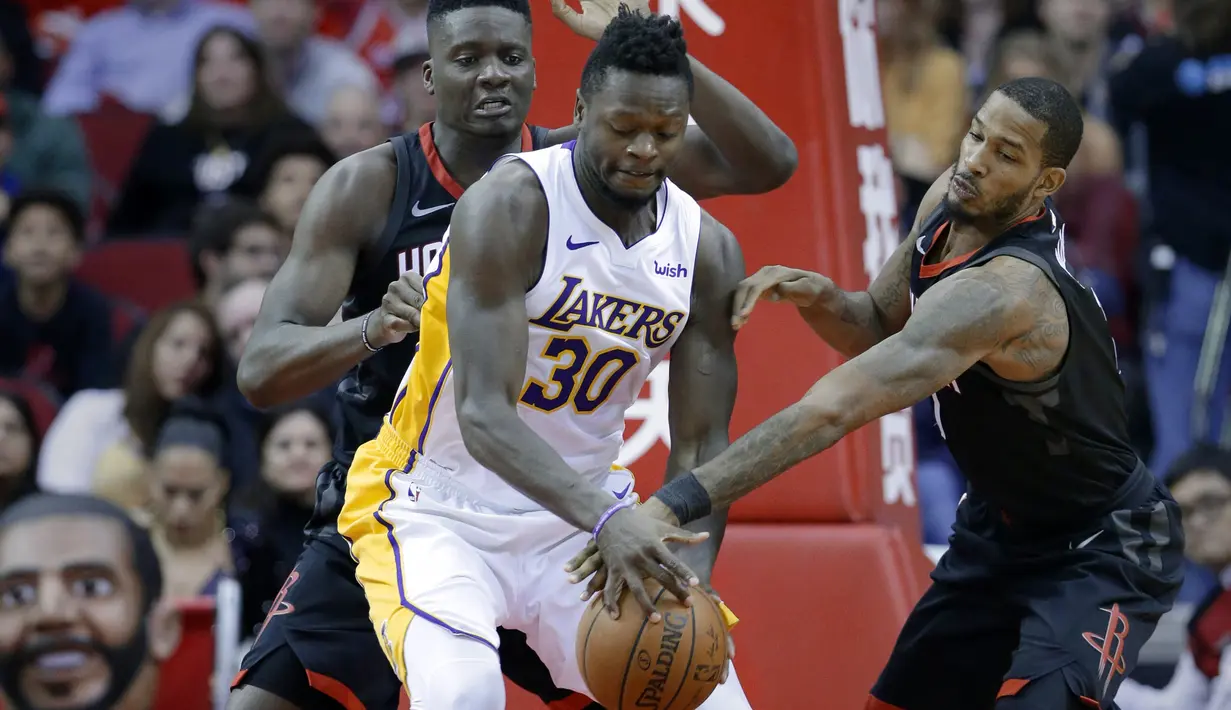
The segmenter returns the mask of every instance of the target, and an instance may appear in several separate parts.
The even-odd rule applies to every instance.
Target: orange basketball
[[[619,618],[614,620],[603,609],[600,595],[594,598],[585,611],[578,629],[577,655],[581,673],[596,700],[608,710],[693,710],[703,703],[717,686],[727,659],[727,630],[722,613],[710,596],[696,589],[692,595],[692,607],[685,606],[654,580],[648,578],[644,583],[662,617],[659,623],[650,623],[643,610],[630,593],[625,593],[621,600]]]

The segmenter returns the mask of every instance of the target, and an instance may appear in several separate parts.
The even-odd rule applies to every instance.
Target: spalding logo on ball
[[[716,688],[727,661],[727,628],[723,615],[713,600],[701,591],[693,591],[691,608],[682,604],[653,579],[646,579],[644,584],[663,620],[651,624],[644,611],[628,592],[621,597],[619,619],[613,619],[605,612],[600,595],[594,598],[585,611],[578,629],[577,656],[582,676],[595,699],[608,710],[696,710]]]

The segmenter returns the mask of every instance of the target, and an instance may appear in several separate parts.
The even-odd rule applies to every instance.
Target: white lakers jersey
[[[529,338],[526,373],[518,404],[519,416],[575,470],[596,483],[602,482],[615,462],[623,440],[625,410],[635,402],[649,373],[666,356],[688,320],[701,216],[697,202],[668,181],[657,193],[657,230],[630,247],[589,210],[576,183],[571,144],[504,157],[498,164],[519,159],[535,171],[546,196],[549,213],[547,243],[542,276],[526,296]],[[425,279],[426,300],[421,315],[420,345],[386,422],[413,450],[405,470],[421,467],[446,476],[479,499],[507,509],[538,510],[538,505],[473,460],[465,449],[456,415],[446,314],[450,262],[447,232],[444,246]]]

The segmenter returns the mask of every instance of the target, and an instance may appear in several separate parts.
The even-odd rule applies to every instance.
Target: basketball
[[[693,710],[703,703],[716,688],[727,660],[727,629],[722,613],[710,596],[698,589],[692,593],[692,607],[685,606],[653,579],[646,579],[646,587],[663,619],[657,624],[652,623],[630,593],[622,594],[619,619],[612,619],[603,608],[601,595],[596,595],[586,609],[578,629],[577,655],[581,673],[596,700],[608,710],[626,710],[650,708],[657,710]]]

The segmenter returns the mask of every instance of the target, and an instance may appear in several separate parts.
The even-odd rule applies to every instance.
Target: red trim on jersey
[[[872,695],[869,695],[863,710],[904,710],[897,706],[887,703]]]
[[[583,695],[575,693],[563,699],[553,701],[547,705],[550,710],[584,710],[590,706],[591,702],[589,698]]]
[[[1031,681],[1028,679],[1011,678],[1004,681],[1001,686],[996,697],[998,699],[1005,697],[1012,697],[1017,695]]]
[[[456,199],[462,196],[464,189],[448,170],[444,164],[436,148],[432,131],[433,122],[429,122],[420,127],[419,132],[420,143],[425,157],[434,177],[440,185]],[[527,152],[533,150],[533,137],[528,125],[523,125],[522,132],[522,151]]]
[[[347,710],[365,710],[365,706],[350,688],[341,682],[327,676],[307,670],[306,674],[311,688],[329,697],[342,706]]]
[[[919,273],[920,278],[933,278],[940,275],[945,271],[965,263],[978,252],[981,248],[951,258],[935,264],[921,263]],[[946,221],[940,225],[934,234],[924,257],[924,263],[931,253],[943,231],[949,226],[950,222]],[[1040,219],[1048,212],[1045,207],[1039,214],[1022,219],[1010,226],[1009,229]]]

